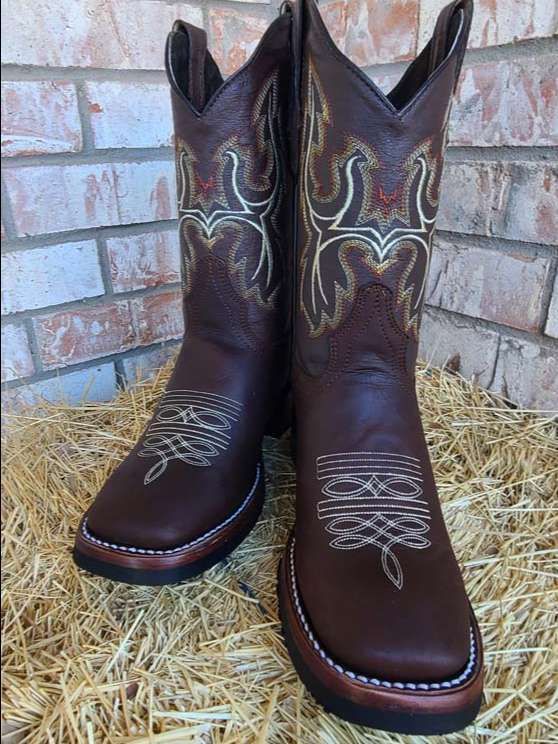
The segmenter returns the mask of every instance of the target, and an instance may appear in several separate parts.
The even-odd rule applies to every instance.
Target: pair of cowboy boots
[[[221,560],[241,542],[257,520],[264,498],[262,437],[284,432],[292,422],[297,474],[296,523],[279,570],[280,611],[288,651],[305,685],[325,708],[352,722],[399,732],[430,734],[459,730],[476,717],[482,692],[481,638],[443,522],[415,393],[417,340],[430,256],[451,99],[463,59],[472,13],[472,0],[455,0],[442,11],[431,40],[387,96],[334,46],[313,0],[285,4],[248,62],[225,82],[206,47],[205,33],[180,21],[172,28],[166,51],[176,133],[179,226],[182,252],[185,323],[184,341],[168,387],[140,441],[103,487],[79,528],[74,555],[79,567],[127,583],[166,584],[195,575]]]

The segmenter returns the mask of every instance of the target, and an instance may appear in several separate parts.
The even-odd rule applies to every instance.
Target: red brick
[[[558,214],[556,208],[558,196],[558,168],[540,163],[510,162],[471,162],[447,162],[444,172],[439,217],[437,223],[438,228],[451,231],[499,237],[516,240],[554,245],[558,234]]]
[[[165,38],[175,19],[180,18],[197,25],[203,25],[202,9],[185,3],[152,2],[148,0],[58,0],[54,7],[51,0],[36,0],[32,3],[22,3],[18,0],[5,0],[2,4],[3,24],[11,31],[3,38],[2,53],[3,63],[65,67],[90,67],[124,69],[159,69],[163,67]]]
[[[498,184],[497,175],[499,166],[488,162],[467,162],[463,163],[449,162],[445,165],[442,179],[440,207],[437,222],[437,228],[445,230],[483,235],[490,235],[490,228],[491,210]]]
[[[555,349],[544,346],[535,338],[531,339],[502,338],[492,389],[523,407],[544,410],[554,413],[558,412],[558,356]]]
[[[160,341],[164,341],[180,337],[183,332],[183,322],[182,295],[180,291],[171,291],[137,297],[130,300],[131,312],[137,339],[137,345],[148,345]]]
[[[558,339],[558,274],[557,274],[553,285],[552,294],[545,327],[545,335]]]
[[[417,26],[419,7],[419,0],[384,0],[380,3],[375,0],[347,0],[347,25],[345,47],[345,53],[359,66],[405,60],[413,57],[416,52]]]
[[[129,349],[179,337],[183,331],[181,292],[173,291],[115,301],[105,304],[63,311],[36,318],[34,324],[39,351],[45,369],[52,369],[95,359],[109,354],[120,353]]]
[[[137,335],[134,330],[129,302],[125,300],[102,305],[58,312],[34,319],[34,324],[40,355],[45,369],[53,369],[94,359],[110,354],[124,351],[136,345]]]
[[[59,304],[104,294],[104,288],[96,245],[95,241],[82,241],[6,253],[2,257],[3,290],[2,295],[2,313],[7,314]]]
[[[85,89],[94,144],[98,148],[132,148],[169,146],[172,141],[172,122],[168,84],[139,82],[106,81],[86,83]]]
[[[558,237],[558,167],[554,165],[509,163],[502,170],[501,195],[494,203],[493,210],[492,231],[495,236],[522,241],[555,245]],[[501,202],[506,208],[498,208]]]
[[[431,265],[427,303],[431,305],[473,317],[497,322],[515,328],[536,332],[541,330],[544,319],[544,303],[545,291],[552,268],[552,261],[548,258],[506,253],[486,248],[458,247],[439,237],[436,242]]]
[[[107,247],[111,277],[113,288],[116,292],[122,292],[157,286],[161,284],[176,282],[180,280],[180,260],[179,243],[177,230],[173,229],[160,232],[144,233],[139,235],[116,237],[107,240]]]
[[[556,10],[554,0],[476,0],[469,43],[469,47],[481,47],[506,44],[524,39],[547,37],[556,34]],[[447,0],[422,0],[420,12],[419,45],[423,46],[431,36],[439,11],[447,4]]]
[[[29,155],[64,152],[78,152],[82,146],[82,134],[77,102],[76,87],[72,83],[50,81],[46,82],[24,81],[3,82],[1,88],[2,156]]]
[[[164,161],[145,162],[137,163],[90,164],[10,168],[6,170],[4,176],[18,236],[42,234],[109,225],[128,224],[169,219],[175,215],[175,187],[174,164]]]
[[[28,341],[27,334],[23,326],[12,324],[7,324],[1,328],[1,344],[2,348],[1,363],[1,381],[4,382],[12,380],[31,376],[35,370]]]
[[[498,334],[488,329],[474,328],[470,324],[454,316],[441,315],[426,307],[424,313],[420,336],[419,357],[434,366],[441,367],[451,361],[452,367],[464,377],[475,381],[485,387],[489,385],[495,369],[499,340]]]
[[[269,25],[269,21],[258,15],[254,15],[245,11],[241,13],[237,10],[232,10],[217,8],[209,8],[209,24],[212,53],[221,70],[225,74],[230,74],[240,67],[249,57],[256,47],[261,37]]]
[[[542,55],[536,58],[477,64],[466,68],[463,72],[456,99],[450,124],[450,144],[457,145],[492,146],[538,146],[558,144],[558,55]]]
[[[326,26],[333,39],[339,48],[344,52],[347,32],[347,0],[333,0],[333,1],[320,4],[320,12]]]

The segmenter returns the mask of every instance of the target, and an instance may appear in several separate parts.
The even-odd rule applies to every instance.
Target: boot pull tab
[[[186,88],[184,92],[197,110],[201,111],[205,103],[205,74],[207,50],[207,36],[205,31],[182,21],[176,21],[173,26],[172,32],[185,34],[187,41],[187,74],[184,81]]]
[[[456,0],[444,8],[440,13],[431,39],[428,70],[429,75],[437,68],[450,53],[455,52],[457,58],[455,86],[457,83],[465,52],[471,24],[473,8],[473,0]]]

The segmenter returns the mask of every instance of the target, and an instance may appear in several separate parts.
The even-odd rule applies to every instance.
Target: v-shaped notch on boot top
[[[286,133],[291,122],[290,94],[292,85],[291,16],[283,13],[269,28],[251,58],[236,74],[224,81],[206,45],[205,32],[180,21],[175,24],[167,41],[166,62],[171,89],[176,151],[178,210],[185,332],[182,346],[168,386],[134,448],[107,480],[83,519],[76,537],[75,562],[91,572],[130,583],[161,584],[178,581],[203,571],[226,556],[249,533],[263,505],[264,479],[261,450],[264,433],[281,434],[289,424],[289,396],[292,252],[288,237],[292,230],[293,187]]]
[[[299,108],[301,130],[295,326],[295,361],[293,379],[296,419],[296,520],[292,539],[280,572],[281,613],[288,645],[298,670],[310,690],[325,707],[354,722],[410,733],[440,733],[460,728],[476,716],[482,688],[481,640],[443,519],[416,397],[414,376],[421,316],[438,204],[451,100],[463,59],[472,13],[471,0],[457,0],[442,11],[430,42],[387,96],[334,45],[312,0],[299,5],[301,48]]]

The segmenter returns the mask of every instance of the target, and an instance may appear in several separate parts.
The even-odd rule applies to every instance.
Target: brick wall
[[[178,249],[168,93],[162,65],[164,39],[174,19],[180,17],[208,29],[211,47],[225,72],[231,72],[247,58],[278,7],[279,0],[244,1],[84,0],[37,0],[33,3],[4,0],[2,112],[3,145],[2,298],[2,378],[7,398],[60,397],[79,400],[86,386],[89,399],[109,399],[121,383],[162,362],[181,335]],[[448,362],[465,375],[527,407],[558,408],[558,206],[558,73],[557,8],[554,0],[477,0],[470,46],[454,111],[438,230],[422,334],[422,356],[437,364]],[[443,0],[326,0],[322,5],[326,20],[342,49],[387,90],[428,37]]]

